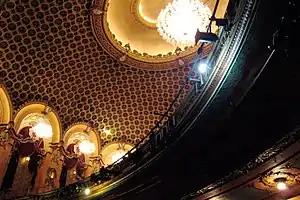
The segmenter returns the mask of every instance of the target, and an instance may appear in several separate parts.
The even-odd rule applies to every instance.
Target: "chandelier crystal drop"
[[[172,45],[180,47],[193,46],[195,42],[195,35],[198,28],[200,32],[206,32],[207,27],[209,23],[211,15],[212,14],[210,8],[199,0],[173,0],[173,2],[168,4],[165,9],[161,11],[157,19],[157,29],[162,38]]]

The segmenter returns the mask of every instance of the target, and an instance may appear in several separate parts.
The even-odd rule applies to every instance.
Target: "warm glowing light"
[[[127,153],[123,151],[120,151],[116,152],[114,155],[113,153],[111,160],[112,158],[112,163],[116,162],[116,161],[120,162],[123,161],[119,158],[121,158]]]
[[[161,11],[157,19],[157,29],[160,35],[169,43],[175,46],[183,47],[188,46],[193,46],[195,42],[195,35],[198,27],[200,32],[206,32],[207,26],[212,13],[208,6],[207,6],[198,0],[173,0],[173,2],[168,4],[166,8]]]
[[[91,189],[87,188],[84,190],[85,195],[89,195],[91,191],[89,190]]]
[[[145,15],[143,12],[142,4],[140,2],[138,9],[140,14],[147,22],[155,24],[156,22],[156,20],[153,20],[146,16]]]
[[[205,63],[200,63],[198,67],[200,73],[205,73],[207,69],[207,64]]]
[[[22,165],[23,165],[27,164],[30,160],[30,157],[22,157],[24,158],[20,158],[22,159],[20,160]]]
[[[53,134],[51,125],[41,122],[37,123],[34,127],[32,127],[33,132],[35,133],[38,138],[51,138]]]
[[[287,186],[285,182],[278,182],[277,184],[277,188],[280,190],[286,190],[287,188]]]
[[[74,169],[73,174],[76,175],[76,170],[75,171]]]
[[[79,148],[80,152],[84,153],[85,154],[89,154],[94,152],[96,148],[94,144],[95,143],[92,143],[86,140],[82,141],[81,141],[79,145]]]
[[[103,127],[103,132],[106,134],[111,134],[111,133],[110,129],[109,129],[105,127],[104,129]]]

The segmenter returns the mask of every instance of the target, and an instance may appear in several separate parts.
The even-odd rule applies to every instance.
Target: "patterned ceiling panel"
[[[149,71],[126,66],[109,56],[104,49],[98,45],[93,35],[90,23],[89,16],[91,1],[81,0],[72,1],[62,0],[10,0],[5,3],[4,7],[0,12],[0,79],[8,89],[15,110],[19,109],[24,104],[31,101],[45,101],[57,111],[63,125],[64,130],[71,125],[78,122],[85,122],[94,124],[101,133],[101,144],[114,141],[124,141],[135,144],[145,135],[159,117],[153,114],[153,111],[164,112],[179,89],[180,83],[189,71],[188,66],[161,71]],[[101,131],[105,126],[113,130],[111,134],[106,134]]]

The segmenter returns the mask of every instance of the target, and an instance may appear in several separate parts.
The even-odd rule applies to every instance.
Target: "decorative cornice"
[[[145,20],[144,19],[140,14],[139,9],[139,7],[141,0],[132,0],[130,10],[131,8],[131,13],[133,17],[136,21],[137,22],[142,26],[148,29],[156,29],[156,24],[151,23]]]
[[[178,67],[182,65],[187,65],[191,63],[195,57],[198,46],[186,48],[180,52],[171,52],[166,55],[159,54],[157,55],[149,55],[145,53],[141,53],[134,50],[129,49],[124,46],[128,44],[122,44],[109,29],[109,25],[107,21],[107,12],[109,4],[107,0],[94,0],[93,4],[91,8],[90,17],[93,33],[97,41],[111,56],[127,65],[138,68],[156,70],[162,70],[174,68]],[[211,49],[211,45],[205,45],[202,55],[207,56]]]

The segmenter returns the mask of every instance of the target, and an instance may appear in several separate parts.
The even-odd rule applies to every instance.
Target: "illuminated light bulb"
[[[125,152],[119,152],[121,151],[117,152],[113,155],[112,156],[111,158],[113,163],[117,162],[116,161],[120,162],[123,160],[121,158],[127,153]]]
[[[111,133],[110,129],[109,129],[105,127],[103,130],[104,133],[106,134],[110,134]]]
[[[207,69],[207,64],[205,63],[200,63],[198,67],[199,72],[201,73],[205,73]]]
[[[26,162],[27,161],[30,161],[30,157],[25,157]]]
[[[76,171],[74,170],[73,174],[76,175]]]
[[[280,191],[285,190],[287,189],[287,186],[285,182],[278,182],[277,185],[278,190],[282,190]]]
[[[85,154],[89,154],[94,152],[96,148],[94,144],[95,143],[92,143],[86,140],[85,140],[81,142],[80,141],[79,148],[80,152],[84,153]]]
[[[89,190],[91,189],[87,188],[84,190],[85,195],[89,195],[91,191]]]
[[[34,127],[32,127],[33,132],[35,133],[38,138],[51,138],[53,134],[51,125],[41,122],[37,123]]]

